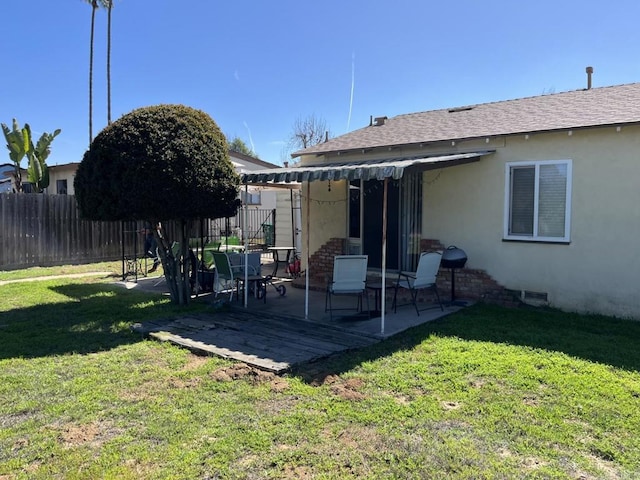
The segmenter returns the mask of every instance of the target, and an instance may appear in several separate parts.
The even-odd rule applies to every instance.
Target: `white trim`
[[[505,165],[505,186],[503,220],[503,240],[512,240],[533,242],[564,243],[570,242],[571,221],[572,175],[572,160],[568,159],[562,159],[558,160],[530,161],[508,162]],[[539,185],[539,173],[541,165],[549,165],[551,164],[562,164],[566,165],[567,175],[565,198],[565,214],[564,237],[537,236],[538,225]],[[533,235],[513,235],[509,233],[509,225],[511,205],[511,170],[515,167],[527,167],[527,166],[535,168]]]

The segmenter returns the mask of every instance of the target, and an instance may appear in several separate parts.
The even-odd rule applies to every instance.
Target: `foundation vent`
[[[522,290],[520,293],[520,298],[523,303],[534,306],[544,306],[548,305],[548,293],[544,292],[537,292]]]

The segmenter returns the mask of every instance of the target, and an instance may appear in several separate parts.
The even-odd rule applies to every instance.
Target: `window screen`
[[[569,209],[571,180],[570,176],[571,168],[571,161],[563,161],[551,161],[511,163],[507,164],[507,190],[505,210],[506,214],[505,223],[505,236],[510,239],[517,239],[551,241],[569,241]]]

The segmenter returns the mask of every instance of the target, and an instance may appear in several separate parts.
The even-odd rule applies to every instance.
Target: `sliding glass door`
[[[407,174],[400,180],[389,180],[387,194],[387,235],[386,266],[388,270],[412,270],[416,267],[420,249],[422,210],[422,174]],[[384,182],[376,180],[364,181],[356,180],[349,183],[349,253],[354,254],[360,253],[369,255],[369,268],[382,268],[382,231]]]

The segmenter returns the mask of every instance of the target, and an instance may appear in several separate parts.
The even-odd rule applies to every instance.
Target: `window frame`
[[[240,195],[240,199],[243,204],[247,206],[258,206],[262,205],[262,190],[250,190],[246,191],[241,189]]]
[[[64,179],[57,179],[56,182],[56,194],[61,195],[67,195],[68,193],[68,182],[66,178]],[[63,185],[62,189],[61,185]]]
[[[570,243],[570,237],[571,218],[572,178],[572,160],[568,159],[562,159],[558,160],[545,160],[529,161],[507,162],[505,165],[505,183],[503,236],[503,240],[514,241],[558,243]],[[565,212],[564,237],[554,237],[538,235],[538,217],[540,198],[540,167],[546,165],[566,165]],[[511,212],[511,198],[512,194],[511,187],[511,173],[514,168],[521,168],[523,167],[533,167],[535,170],[533,231],[533,235],[514,235],[509,232]]]

